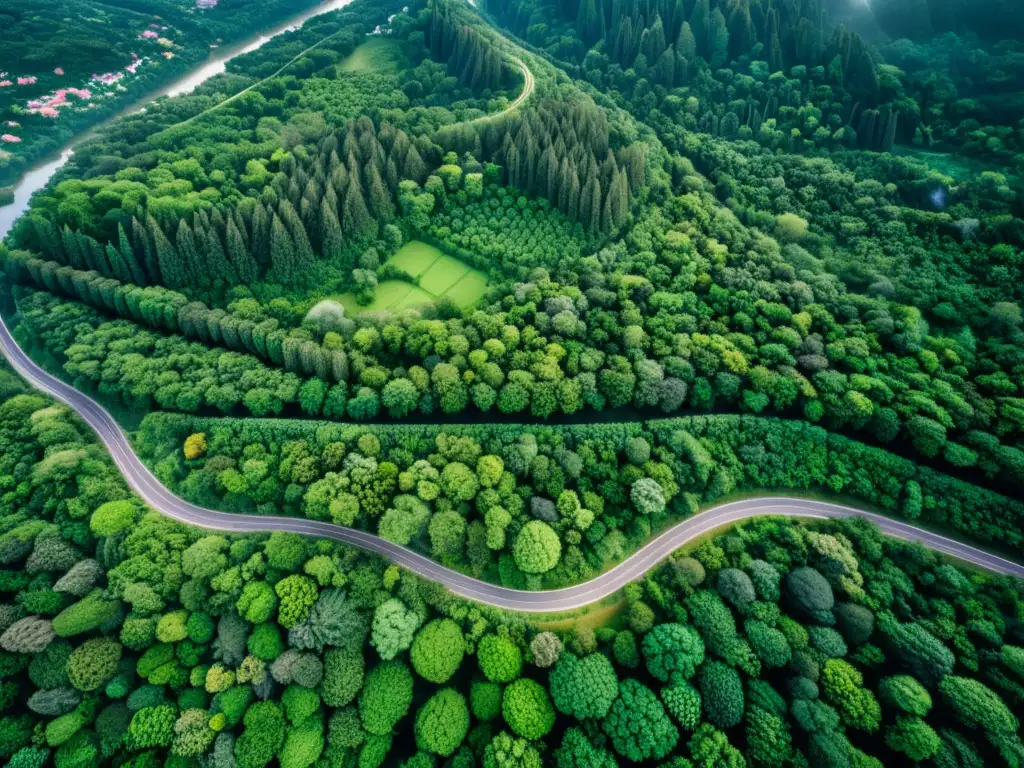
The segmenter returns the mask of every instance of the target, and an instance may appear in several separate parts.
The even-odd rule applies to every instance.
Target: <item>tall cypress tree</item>
[[[182,259],[164,233],[154,217],[147,216],[147,228],[153,243],[156,261],[166,287],[175,288],[187,285],[187,276]]]
[[[325,197],[321,204],[320,211],[320,229],[321,251],[323,258],[330,261],[336,261],[342,256],[344,245],[341,227],[334,209]]]
[[[206,268],[205,260],[200,254],[197,244],[195,235],[186,220],[182,219],[179,223],[176,238],[176,245],[178,253],[181,258],[187,279],[187,285],[209,285],[209,272]],[[198,224],[199,232],[202,232],[202,225]]]
[[[69,226],[65,224],[61,232],[61,239],[63,250],[67,257],[67,264],[76,269],[85,269],[84,257],[81,251],[80,244],[75,232],[71,230]]]
[[[282,200],[279,205],[279,214],[282,221],[287,228],[294,245],[295,269],[297,273],[312,268],[315,262],[315,257],[307,234],[301,220],[290,202],[286,200]]]
[[[259,266],[245,245],[242,234],[233,221],[229,221],[227,231],[227,254],[240,282],[247,285],[255,282],[259,275]]]
[[[162,284],[162,275],[154,246],[150,235],[142,224],[134,216],[132,220],[133,252],[142,254],[142,263],[147,279],[146,284]]]
[[[122,279],[126,282],[132,282],[138,285],[143,286],[147,284],[145,273],[136,256],[128,236],[122,224],[118,223],[118,250],[124,263],[128,270],[129,274]]]
[[[277,278],[284,283],[290,283],[295,269],[295,248],[290,234],[279,217],[275,215],[271,223],[270,244],[270,255],[272,266]]]

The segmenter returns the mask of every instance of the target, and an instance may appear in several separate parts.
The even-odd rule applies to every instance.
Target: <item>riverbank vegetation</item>
[[[184,0],[154,0],[145,4],[116,0],[62,0],[53,3],[36,0],[10,0],[0,11],[0,26],[4,34],[0,62],[0,185],[14,183],[35,161],[61,148],[74,136],[116,113],[216,54],[217,50],[314,5],[313,0],[259,0],[243,3],[230,0],[198,3]]]

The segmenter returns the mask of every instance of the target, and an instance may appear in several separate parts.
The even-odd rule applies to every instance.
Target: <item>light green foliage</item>
[[[85,642],[74,650],[67,663],[68,679],[75,688],[81,691],[94,691],[106,683],[115,673],[122,654],[122,646],[112,639],[102,638],[93,638]]]
[[[90,520],[90,528],[96,534],[102,536],[112,536],[127,530],[135,521],[137,514],[136,504],[131,500],[110,501],[100,506],[94,511]]]
[[[270,762],[283,744],[285,736],[285,722],[283,714],[279,706],[273,702],[255,702],[246,712],[244,718],[245,729],[235,742],[234,754],[238,768],[260,768]]]
[[[415,631],[419,626],[421,620],[418,614],[406,607],[404,603],[395,597],[382,603],[375,609],[373,621],[371,642],[382,659],[389,660],[408,648],[412,644]]]
[[[412,702],[413,688],[413,678],[407,666],[399,661],[393,660],[381,663],[368,674],[359,697],[359,708],[364,728],[369,734],[384,735],[390,733],[395,724],[406,714]]]
[[[451,688],[446,688],[437,692],[418,710],[415,723],[415,731],[417,746],[426,751],[446,757],[454,753],[464,739],[469,727],[469,712],[464,697]]]
[[[499,683],[507,683],[519,677],[522,665],[522,654],[515,642],[506,636],[500,635],[486,635],[477,643],[477,658],[481,671],[489,680]]]
[[[485,749],[483,759],[484,768],[541,768],[542,764],[541,757],[536,748],[525,739],[517,738],[504,731],[494,737]]]
[[[163,704],[158,706],[142,708],[135,712],[130,723],[127,736],[130,745],[135,749],[140,750],[153,747],[166,747],[170,745],[174,734],[174,725],[177,719],[175,708],[169,704]]]
[[[342,707],[353,701],[363,685],[364,675],[364,663],[363,650],[359,649],[330,649],[324,655],[324,672],[321,687],[321,694],[325,703],[332,707]]]
[[[265,581],[250,581],[245,584],[236,605],[241,616],[251,623],[260,624],[268,621],[272,616],[278,601],[273,587]]]
[[[530,678],[522,678],[510,684],[504,691],[502,707],[502,713],[506,722],[515,733],[529,740],[535,740],[547,734],[555,723],[555,713],[547,693],[543,686]]]
[[[419,676],[433,683],[444,683],[452,676],[461,664],[465,651],[465,642],[461,630],[457,624],[449,619],[437,619],[425,625],[416,635],[410,653],[410,659],[414,669]]]
[[[863,686],[863,677],[853,666],[841,659],[830,659],[822,666],[821,683],[825,699],[838,710],[845,723],[851,727],[871,733],[877,729],[881,718],[881,711],[877,700],[872,692]]]
[[[294,574],[287,577],[276,584],[274,590],[280,600],[280,605],[278,613],[278,622],[286,628],[290,628],[303,621],[309,616],[310,609],[316,601],[318,594],[316,583],[307,576]]]
[[[520,569],[526,573],[539,574],[549,571],[557,564],[561,555],[561,544],[557,534],[549,525],[539,520],[530,520],[520,531],[515,540],[513,550],[516,563]]]

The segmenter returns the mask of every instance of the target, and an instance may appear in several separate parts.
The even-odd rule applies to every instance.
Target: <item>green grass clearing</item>
[[[399,42],[388,37],[376,36],[356,48],[339,66],[339,72],[366,72],[393,73],[399,71],[406,62],[406,57]]]
[[[419,286],[433,295],[441,296],[470,272],[470,268],[466,265],[452,257],[444,255],[433,263],[419,278]]]
[[[479,300],[486,290],[488,283],[487,278],[477,270],[470,269],[465,275],[448,289],[444,294],[461,307],[468,306]]]
[[[420,241],[411,241],[402,246],[387,262],[415,277],[419,277],[439,259],[444,255],[440,249]]]
[[[362,312],[379,311],[390,311],[395,312],[432,302],[443,296],[448,296],[458,307],[468,307],[478,301],[486,291],[488,280],[485,274],[446,254],[437,248],[421,241],[409,241],[385,262],[395,266],[419,281],[419,285],[400,280],[385,280],[378,284],[374,300],[368,306],[360,306],[356,301],[353,292],[327,297],[343,305],[346,317],[352,317]]]

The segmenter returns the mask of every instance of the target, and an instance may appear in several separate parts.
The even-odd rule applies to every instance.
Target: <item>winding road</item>
[[[997,573],[1024,578],[1024,566],[973,546],[884,516],[833,503],[785,497],[762,497],[722,504],[702,512],[670,528],[621,563],[586,583],[550,591],[521,591],[490,584],[445,567],[416,552],[369,533],[324,522],[279,516],[262,516],[221,512],[199,507],[178,497],[161,484],[134,452],[127,437],[113,417],[95,401],[43,370],[20,348],[5,323],[0,318],[0,349],[17,372],[40,390],[67,404],[94,430],[131,488],[152,508],[173,519],[202,528],[233,533],[284,531],[333,539],[377,553],[423,577],[441,583],[454,593],[478,602],[505,609],[533,613],[567,612],[603,599],[650,570],[672,552],[708,531],[759,516],[826,519],[831,518],[860,517],[873,521],[886,535],[917,541],[938,552]]]

